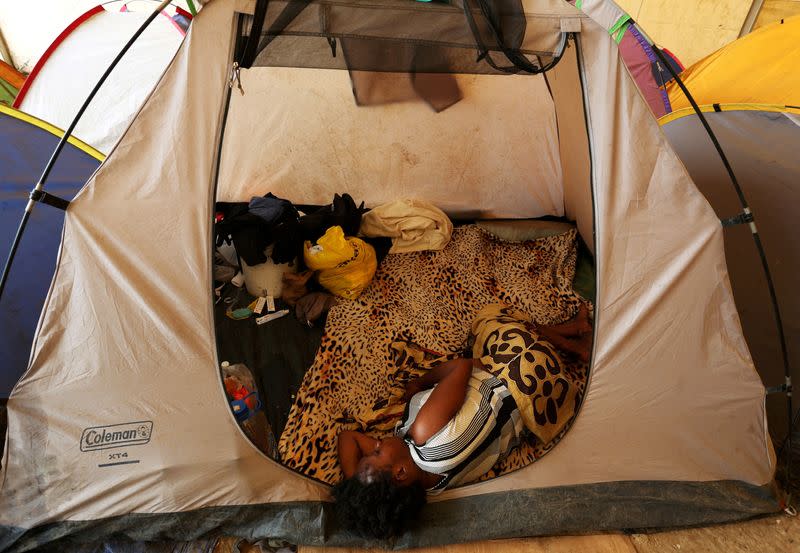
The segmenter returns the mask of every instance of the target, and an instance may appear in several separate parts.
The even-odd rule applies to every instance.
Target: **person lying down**
[[[534,324],[522,313],[504,305],[494,304],[480,310],[472,326],[473,358],[452,359],[433,367],[421,376],[407,383],[403,397],[406,407],[392,437],[378,439],[357,431],[342,431],[338,437],[338,458],[345,478],[333,488],[338,518],[344,526],[366,537],[385,538],[399,534],[425,503],[427,495],[478,479],[519,444],[524,432],[529,431],[545,442],[553,439],[574,414],[577,404],[576,387],[562,369],[563,363],[557,349],[584,362],[589,360],[592,329],[586,306],[581,304],[575,317],[564,323],[552,325]]]

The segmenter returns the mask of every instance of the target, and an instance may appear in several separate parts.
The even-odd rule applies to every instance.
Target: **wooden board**
[[[646,0],[617,0],[617,5],[630,15],[634,20],[638,21],[639,14],[643,3]]]
[[[641,27],[659,46],[664,47],[676,54],[682,63],[687,67],[737,38],[751,3],[738,0],[716,0],[712,1],[680,0],[618,0],[617,4],[634,18]]]
[[[677,55],[681,62],[687,67],[737,38],[752,2],[737,0],[721,0],[697,2],[696,0],[617,0],[617,4],[629,14],[659,46],[665,47]],[[800,0],[764,0],[753,29],[796,15],[800,15]]]
[[[779,21],[784,18],[800,15],[800,0],[765,0],[754,25],[754,29]]]

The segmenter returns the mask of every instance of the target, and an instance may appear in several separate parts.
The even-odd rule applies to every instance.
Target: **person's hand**
[[[374,451],[379,441],[376,439],[357,431],[345,430],[338,434],[337,454],[343,474],[346,478],[350,478],[355,475],[359,462],[363,456],[370,454]]]

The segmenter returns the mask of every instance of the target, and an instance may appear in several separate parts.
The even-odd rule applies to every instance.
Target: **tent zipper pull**
[[[243,96],[244,92],[241,82],[240,73],[240,67],[238,62],[234,62],[232,67],[231,76],[229,82],[229,88],[233,88],[235,83],[237,85],[238,89]]]

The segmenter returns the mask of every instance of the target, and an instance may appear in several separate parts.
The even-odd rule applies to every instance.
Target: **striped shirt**
[[[524,428],[524,423],[511,393],[500,380],[484,370],[475,367],[468,382],[464,404],[452,419],[422,445],[417,445],[407,434],[421,408],[430,396],[432,389],[421,391],[413,396],[406,407],[403,418],[396,427],[395,433],[407,443],[415,464],[425,471],[443,476],[439,483],[427,492],[436,494],[446,488],[468,483],[478,478],[490,470],[495,463],[504,458],[518,443]]]

